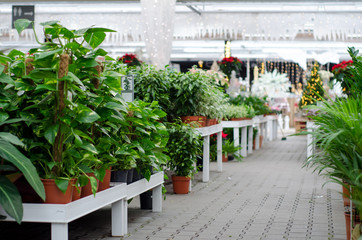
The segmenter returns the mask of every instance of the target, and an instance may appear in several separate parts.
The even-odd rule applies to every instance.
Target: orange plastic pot
[[[177,194],[188,194],[189,191],[190,177],[181,176],[177,176],[173,175],[172,178],[174,192]]]
[[[67,189],[65,193],[64,193],[56,186],[55,181],[54,179],[41,179],[42,182],[44,186],[46,196],[45,203],[56,204],[66,204],[71,202],[72,200],[72,192],[75,181],[74,179],[70,180]]]
[[[81,197],[82,187],[78,187],[78,190],[77,187],[74,185],[73,187],[72,200],[73,201],[79,200]]]
[[[226,154],[222,154],[222,162],[228,162],[228,155]]]
[[[198,128],[199,127],[204,127],[206,126],[206,122],[207,118],[204,116],[182,116],[181,119],[184,123],[190,124],[190,126]]]
[[[111,171],[111,166],[108,170],[107,168],[103,181],[101,181],[99,182],[98,191],[99,192],[109,188],[110,187]]]
[[[348,191],[349,185],[345,182],[343,183],[347,185],[346,186],[342,185],[343,194],[343,198],[344,206],[350,206],[350,194],[349,189]]]
[[[91,185],[90,180],[89,180],[87,185],[86,185],[82,187],[81,198],[94,194],[92,193],[92,189]],[[86,174],[89,176],[95,177],[94,173],[89,173],[91,174]],[[99,180],[97,178],[97,190],[99,185]]]

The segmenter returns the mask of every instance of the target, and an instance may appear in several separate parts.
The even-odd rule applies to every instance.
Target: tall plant
[[[108,53],[101,49],[96,49],[106,37],[106,32],[112,32],[113,30],[95,27],[77,30],[70,30],[62,26],[56,21],[41,23],[44,28],[44,32],[51,40],[45,43],[38,42],[40,46],[29,51],[30,56],[25,61],[27,72],[21,76],[14,74],[15,87],[17,91],[22,91],[25,99],[22,110],[17,113],[35,121],[29,125],[30,129],[22,136],[27,144],[27,149],[29,156],[38,167],[42,169],[41,174],[42,178],[52,178],[56,179],[57,186],[64,192],[68,184],[68,180],[81,172],[88,172],[91,167],[101,163],[96,156],[98,152],[91,137],[93,123],[100,119],[99,114],[93,110],[95,105],[104,97],[91,92],[94,85],[94,76],[98,74],[99,63],[95,60],[97,56],[104,56]],[[29,25],[35,23],[22,19],[14,23],[19,33]],[[86,48],[85,44],[89,45],[91,49]],[[103,81],[110,81],[106,77]]]

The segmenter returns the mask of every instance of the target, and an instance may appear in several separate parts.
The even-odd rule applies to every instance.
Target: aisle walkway
[[[203,240],[218,239],[242,239],[251,240],[260,239],[275,240],[288,239],[292,240],[303,239],[325,240],[330,239],[341,240],[346,239],[342,200],[339,192],[340,186],[328,184],[323,187],[324,179],[301,167],[306,155],[306,137],[288,137],[286,141],[267,142],[263,148],[253,153],[241,163],[233,161],[223,164],[224,171],[220,173],[216,172],[216,164],[211,163],[210,183],[202,183],[198,176],[195,181],[192,193],[185,195],[176,195],[171,193],[173,186],[167,185],[169,192],[166,196],[162,213],[153,213],[147,210],[138,210],[138,199],[134,199],[130,206],[129,213],[129,235],[120,239],[135,240],[149,239],[153,240],[170,239],[180,240],[197,239]],[[70,239],[92,240],[97,239],[115,240],[120,238],[110,237],[110,209],[106,208],[69,224]],[[26,224],[18,230],[31,239],[49,239],[49,225]],[[21,239],[12,237],[4,239]]]

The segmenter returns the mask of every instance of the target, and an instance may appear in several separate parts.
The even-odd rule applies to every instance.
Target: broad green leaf
[[[118,77],[106,76],[105,83],[106,84],[113,89],[117,90],[118,91],[122,90],[121,89],[121,77]]]
[[[104,50],[100,48],[95,51],[95,55],[100,56],[105,56],[109,53]]]
[[[7,56],[3,55],[0,55],[0,63],[7,64],[8,62],[12,62],[12,59]]]
[[[99,119],[101,117],[98,114],[89,108],[84,106],[80,107],[78,114],[76,118],[77,121],[83,123],[91,123]]]
[[[82,187],[88,184],[89,181],[87,176],[83,175],[82,175],[78,177],[78,182],[81,187]]]
[[[3,73],[3,72],[5,68],[5,66],[4,65],[0,65],[0,74]]]
[[[14,25],[16,29],[19,34],[25,29],[33,22],[27,19],[19,19],[15,21],[14,24]]]
[[[14,85],[15,85],[15,83],[13,79],[11,77],[4,73],[1,73],[0,76],[0,82],[9,84]],[[1,64],[0,66],[2,66]]]
[[[11,119],[1,122],[0,125],[1,126],[5,124],[9,124],[23,121],[27,121],[27,119],[23,118],[14,118],[12,119]]]
[[[84,36],[85,41],[94,49],[100,45],[104,40],[106,36],[106,34],[105,33],[100,31],[94,32],[88,32],[87,30],[87,32]]]
[[[19,139],[18,137],[10,133],[6,132],[0,132],[0,138],[2,138],[4,140],[16,145],[21,146],[23,147],[24,145]]]
[[[1,110],[0,111],[0,123],[1,123],[8,119],[9,117],[9,116],[5,111]]]
[[[82,144],[80,147],[92,153],[97,154],[98,154],[98,152],[94,145],[90,143],[86,142],[87,143]]]
[[[18,50],[14,49],[13,50],[12,49],[8,55],[8,57],[13,58],[17,56],[25,56],[25,53],[22,52]]]
[[[5,177],[0,175],[0,204],[9,216],[13,217],[19,224],[21,223],[23,216],[23,211],[22,200],[20,195],[17,189],[14,184],[13,184]]]
[[[45,197],[44,187],[41,181],[35,168],[29,159],[26,157],[12,145],[9,143],[5,141],[0,139],[0,157],[10,162],[16,166],[24,175],[27,180],[32,187],[44,201]]]
[[[45,90],[55,91],[56,89],[56,85],[54,84],[51,85],[47,84],[40,84],[34,89],[36,90],[47,89]]]
[[[126,107],[122,104],[114,102],[107,102],[104,106],[107,108],[116,110],[125,111],[126,111]]]
[[[59,128],[59,124],[56,124],[51,126],[45,130],[44,136],[50,144],[54,144],[55,139],[57,135]]]
[[[91,59],[81,58],[77,60],[77,66],[81,68],[83,67],[85,68],[94,67],[99,65],[98,62],[93,59]]]
[[[88,28],[87,31],[87,33],[104,32],[116,32],[115,30],[104,28]]]
[[[105,174],[106,174],[106,172],[104,168],[99,168],[101,169],[98,169],[94,172],[95,176],[99,181],[103,182]]]
[[[46,51],[36,54],[35,55],[35,59],[36,61],[39,60],[43,59],[56,54],[59,53],[60,53],[64,50],[61,48],[58,49],[50,51]]]
[[[55,179],[55,183],[59,189],[60,190],[65,194],[66,191],[70,182],[68,181],[70,180],[62,179]]]
[[[55,20],[53,21],[48,21],[40,23],[41,26],[51,26],[55,25],[59,23],[59,21]]]
[[[68,72],[68,76],[70,77],[77,83],[81,86],[85,86],[84,85],[76,75],[71,72]]]
[[[98,187],[97,179],[95,177],[91,176],[90,178],[89,176],[90,184],[91,184],[92,192],[94,195],[95,197]]]

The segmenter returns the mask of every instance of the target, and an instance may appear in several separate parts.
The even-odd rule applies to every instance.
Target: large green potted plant
[[[208,93],[209,88],[210,84],[209,80],[205,79],[206,77],[199,73],[186,72],[188,73],[181,74],[177,77],[171,79],[171,86],[170,97],[173,103],[173,112],[178,116],[186,123],[193,123],[194,126],[199,127],[204,127],[206,123],[206,118],[205,114],[200,116],[200,110],[203,100]]]
[[[78,30],[70,30],[62,26],[55,20],[41,24],[44,28],[44,32],[52,40],[45,43],[39,42],[40,46],[29,51],[30,56],[25,60],[25,66],[27,71],[22,74],[13,73],[13,78],[15,82],[15,89],[22,92],[24,102],[22,111],[17,112],[21,115],[33,120],[23,137],[26,144],[29,157],[37,167],[40,174],[44,179],[52,179],[62,192],[66,192],[70,187],[69,180],[76,178],[81,179],[81,185],[89,179],[94,194],[96,190],[96,178],[83,175],[93,171],[98,179],[102,179],[102,171],[98,171],[101,161],[96,157],[98,152],[91,137],[92,125],[101,117],[92,109],[103,96],[98,96],[90,91],[91,82],[97,72],[96,67],[100,65],[96,60],[97,56],[107,54],[103,49],[94,50],[104,40],[106,33],[113,31],[101,28],[90,28]],[[22,19],[17,21],[15,25],[19,33],[29,25],[30,21]],[[85,48],[84,43],[85,41],[92,49]]]
[[[188,125],[177,121],[177,122],[168,124],[169,138],[167,145],[168,153],[170,158],[167,165],[175,174],[172,176],[172,180],[174,188],[174,192],[177,194],[187,194],[189,190],[190,179],[197,170],[195,164],[197,160],[197,156],[202,154],[202,143],[200,135],[191,127]]]

